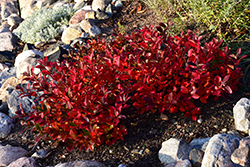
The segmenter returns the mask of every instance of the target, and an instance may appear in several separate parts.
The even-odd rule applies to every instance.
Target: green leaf
[[[36,124],[36,129],[41,132],[42,130],[41,126],[38,124]]]
[[[70,121],[69,126],[76,127],[77,125],[71,122]]]

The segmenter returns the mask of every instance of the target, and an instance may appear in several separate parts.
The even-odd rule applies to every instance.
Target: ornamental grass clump
[[[32,43],[32,44],[39,41],[45,42],[58,36],[60,32],[61,27],[63,24],[68,25],[68,22],[75,12],[75,11],[76,10],[71,7],[59,7],[54,9],[50,8],[40,9],[35,11],[31,16],[27,18],[20,24],[16,30],[14,30],[14,34],[18,36],[23,42]]]
[[[241,77],[241,69],[237,67],[239,62],[240,48],[236,55],[231,55],[229,50],[226,46],[223,51],[220,48],[222,42],[215,39],[201,47],[200,42],[201,37],[197,37],[190,31],[174,37],[166,35],[167,26],[161,23],[155,30],[150,26],[137,31],[129,35],[119,33],[113,34],[117,37],[108,44],[103,40],[89,40],[82,45],[75,45],[74,51],[68,56],[68,59],[62,62],[48,62],[46,57],[38,62],[41,64],[35,67],[41,70],[41,74],[34,74],[34,67],[29,75],[27,72],[25,80],[32,82],[27,87],[27,93],[20,87],[22,92],[21,96],[32,96],[36,98],[37,102],[33,112],[27,114],[23,109],[17,112],[20,118],[27,118],[24,123],[40,133],[40,137],[57,142],[61,141],[67,143],[69,151],[75,146],[81,149],[92,149],[104,143],[111,144],[122,138],[127,132],[126,128],[121,124],[120,119],[125,119],[123,111],[131,104],[135,107],[138,114],[150,111],[164,113],[167,115],[178,112],[183,112],[186,117],[191,116],[195,121],[197,115],[201,113],[199,106],[195,106],[195,101],[199,99],[202,103],[206,103],[208,97],[213,96],[215,100],[220,96],[227,93],[231,94],[236,89]]]

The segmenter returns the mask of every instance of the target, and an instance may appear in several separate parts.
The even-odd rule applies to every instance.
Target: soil
[[[233,107],[240,98],[245,97],[250,98],[250,94],[241,87],[239,90],[230,95],[220,98],[216,101],[209,99],[207,104],[203,104],[197,101],[196,105],[201,107],[202,114],[197,118],[203,121],[199,123],[189,118],[184,117],[182,113],[172,114],[168,115],[169,120],[163,120],[158,112],[154,114],[150,112],[138,115],[133,107],[123,113],[127,118],[122,123],[127,127],[128,133],[124,138],[124,141],[120,140],[114,144],[110,146],[104,144],[93,151],[79,150],[75,148],[71,152],[67,152],[67,148],[64,144],[60,145],[55,149],[52,144],[45,141],[39,141],[37,144],[34,140],[37,135],[28,129],[23,132],[21,132],[24,128],[20,123],[18,119],[16,119],[15,127],[10,135],[6,138],[1,140],[2,144],[8,144],[14,146],[19,146],[29,151],[31,156],[36,151],[42,149],[48,149],[49,151],[48,155],[43,159],[37,159],[38,166],[42,167],[51,165],[54,166],[59,163],[81,160],[93,160],[101,162],[106,166],[112,167],[116,167],[120,164],[124,164],[128,167],[158,167],[162,166],[158,158],[158,152],[161,148],[161,144],[166,140],[173,137],[185,139],[189,142],[195,138],[200,138],[211,137],[216,134],[221,133],[227,133],[228,131],[235,130],[233,116]],[[163,20],[144,4],[138,0],[126,0],[121,10],[114,14],[112,18],[98,24],[104,33],[103,37],[108,41],[112,39],[112,29],[118,25],[118,21],[124,28],[124,31],[129,34],[134,30],[138,28],[142,28],[146,25],[148,26],[151,24],[157,25]],[[141,11],[137,13],[137,8],[141,5],[142,7]],[[50,45],[46,45],[40,50],[44,50]],[[17,52],[21,51],[21,45]],[[245,136],[244,132],[239,134]]]

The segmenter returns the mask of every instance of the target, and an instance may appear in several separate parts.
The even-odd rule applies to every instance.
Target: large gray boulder
[[[189,153],[190,152],[192,148],[191,147],[186,140],[183,139],[171,138],[170,139],[162,143],[162,147],[159,151],[158,156],[162,164],[167,164],[174,163],[178,161],[182,161],[183,160],[188,159]]]
[[[238,130],[249,134],[250,124],[250,99],[246,98],[241,98],[236,104],[233,108],[233,113],[234,117],[235,125],[236,130]]]
[[[20,98],[19,96],[21,92],[17,91],[18,90],[13,90],[9,97],[8,96],[7,102],[9,110],[9,116],[12,117],[16,116],[16,111],[20,110],[20,103],[21,103],[23,108],[26,113],[32,112],[33,111],[32,106],[34,105],[34,101],[31,99],[27,97]]]
[[[215,135],[210,139],[206,149],[205,152],[202,163],[201,167],[212,167],[216,166],[221,167],[233,165],[232,161],[231,160],[231,155],[234,151],[239,145],[240,138],[237,137],[237,136],[230,134],[219,134]]]
[[[20,147],[4,146],[0,146],[0,166],[7,166],[14,161],[15,161],[20,158],[23,157],[27,156],[28,155],[28,151]]]
[[[55,166],[56,167],[104,167],[106,166],[101,163],[96,161],[85,160],[81,160],[83,161],[76,161],[64,163],[61,163]]]

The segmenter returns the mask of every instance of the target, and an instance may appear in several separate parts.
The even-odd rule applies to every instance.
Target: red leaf
[[[234,93],[233,92],[230,86],[226,85],[228,86],[225,86],[226,91],[230,94]]]
[[[41,72],[42,74],[51,76],[51,73],[50,72],[46,70],[42,70]]]
[[[196,48],[197,45],[196,44],[193,40],[189,40],[189,43],[191,46]]]
[[[223,79],[222,83],[223,85],[229,80],[230,76],[231,75],[226,75]]]
[[[141,46],[148,49],[148,46],[145,42],[141,42],[140,45]]]
[[[184,94],[188,94],[189,92],[187,88],[183,86],[181,86],[181,92]]]

